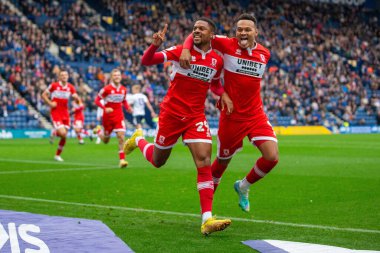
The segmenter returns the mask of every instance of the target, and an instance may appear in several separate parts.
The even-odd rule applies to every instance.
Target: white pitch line
[[[107,166],[109,167],[100,167],[82,168],[73,168],[55,169],[47,169],[31,170],[27,170],[9,171],[0,171],[0,174],[13,174],[30,173],[38,173],[49,172],[53,172],[72,171],[77,171],[96,170],[105,170],[113,168],[116,168],[116,166],[114,167]]]
[[[0,158],[0,161],[7,162],[13,162],[26,163],[45,164],[55,164],[66,165],[91,166],[99,167],[100,166],[110,166],[109,164],[105,165],[106,164],[99,164],[91,163],[93,164],[87,163],[80,163],[64,162],[50,161],[42,160],[44,161],[38,160],[24,160],[14,159]]]
[[[183,216],[194,217],[198,217],[201,215],[197,214],[170,211],[154,210],[139,208],[135,208],[116,206],[101,205],[97,204],[92,204],[73,202],[33,198],[8,195],[0,195],[0,198],[21,200],[39,202],[49,203],[70,205],[74,206],[91,207],[106,209],[112,209],[126,211],[130,211],[150,213],[156,213],[170,215]],[[380,230],[376,230],[355,228],[345,228],[329,226],[318,225],[308,224],[303,224],[284,222],[264,220],[258,220],[242,218],[234,217],[217,216],[220,218],[228,218],[234,221],[240,221],[258,223],[271,224],[283,226],[298,227],[315,229],[332,230],[348,232],[369,233],[380,234]]]

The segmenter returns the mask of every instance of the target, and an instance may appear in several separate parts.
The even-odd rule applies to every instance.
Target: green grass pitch
[[[144,160],[140,152],[136,150],[128,157],[129,167],[124,170],[117,168],[118,162],[116,140],[107,145],[97,145],[88,141],[85,145],[78,145],[76,139],[70,139],[62,155],[65,163],[57,163],[53,159],[57,141],[51,146],[46,139],[25,140],[0,140],[0,209],[29,212],[49,215],[95,219],[103,221],[136,252],[254,252],[240,242],[245,240],[268,239],[316,243],[357,249],[380,250],[380,135],[368,135],[290,136],[279,136],[280,163],[269,175],[251,188],[251,213],[244,213],[239,209],[233,183],[244,176],[253,165],[259,154],[258,150],[245,141],[243,150],[234,157],[214,197],[214,214],[220,217],[230,217],[233,223],[227,230],[205,237],[200,234],[199,198],[196,188],[196,171],[189,150],[179,142],[175,147],[167,164],[158,170]],[[214,143],[213,154],[215,158],[216,147]]]

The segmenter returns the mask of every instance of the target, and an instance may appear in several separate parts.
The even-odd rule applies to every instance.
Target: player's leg
[[[278,152],[278,146],[276,141],[270,140],[260,140],[255,142],[255,144],[261,152],[262,156],[258,158],[254,166],[246,176],[240,183],[240,187],[243,191],[249,189],[250,186],[258,181],[268,174],[276,165],[278,162],[279,157]]]
[[[127,167],[128,163],[129,162],[125,161],[125,155],[123,149],[124,141],[125,131],[116,131],[116,135],[118,140],[119,160],[119,166],[120,168],[124,168]]]
[[[189,123],[189,126],[183,136],[183,140],[189,148],[197,169],[197,187],[200,199],[202,218],[201,233],[207,235],[214,232],[223,230],[231,224],[231,220],[227,219],[223,220],[218,220],[212,217],[212,207],[214,191],[211,169],[211,161],[212,141],[211,136],[206,119],[204,115]]]
[[[125,143],[124,147],[124,151],[131,151],[137,146],[141,152],[146,160],[150,162],[154,167],[158,168],[164,165],[170,156],[172,148],[177,140],[175,140],[173,144],[166,146],[162,146],[154,143],[150,143],[143,137],[142,133],[142,129],[137,129],[130,139]],[[174,136],[173,139],[177,139],[179,138]],[[130,144],[133,143],[134,145]],[[129,154],[130,152],[126,153]]]
[[[262,156],[256,160],[255,165],[251,169],[247,175],[241,180],[236,181],[234,187],[239,196],[243,201],[238,203],[244,211],[249,211],[249,201],[248,205],[244,206],[244,201],[245,197],[248,197],[248,193],[251,185],[255,183],[266,175],[275,167],[278,162],[278,152],[277,139],[275,134],[265,114],[263,112],[262,115],[258,115],[254,121],[252,121],[250,133],[249,132],[248,137],[252,143],[256,145],[261,152]]]
[[[82,133],[81,129],[83,129],[77,124],[75,124],[74,130],[76,134],[79,144],[84,144],[84,141],[81,135],[81,131]]]
[[[56,132],[57,136],[60,137],[60,141],[59,141],[57,150],[54,158],[56,161],[63,162],[63,159],[61,158],[61,154],[63,151],[64,147],[66,143],[67,131],[67,127],[69,126],[65,126],[61,121],[54,122],[56,123],[54,124],[57,125]]]
[[[203,143],[199,142],[197,143],[187,143],[192,155],[195,164],[197,169],[197,188],[199,193],[201,209],[202,217],[202,224],[206,222],[210,218],[212,217],[212,205],[214,192],[214,188],[213,183],[211,171],[211,165],[210,161],[211,157],[211,143]]]
[[[246,134],[247,129],[242,123],[232,121],[224,117],[221,117],[218,131],[217,142],[217,157],[214,161],[211,166],[213,179],[214,183],[214,190],[215,192],[221,181],[221,179],[231,160],[234,155],[242,149],[243,142],[242,141]]]
[[[110,139],[110,136],[114,128],[114,124],[112,121],[103,119],[103,127],[99,126],[97,126],[94,130],[94,134],[96,131],[96,133],[101,141],[106,144],[109,143]]]
[[[132,136],[125,142],[124,147],[124,151],[127,155],[131,153],[134,149],[138,147],[141,152],[147,161],[148,161],[154,166],[158,168],[164,165],[171,154],[171,150],[186,127],[185,123],[176,117],[165,112],[166,111],[161,111],[159,123],[156,130],[156,137],[154,143],[150,143],[144,139],[143,135],[143,131],[141,128],[136,130]]]

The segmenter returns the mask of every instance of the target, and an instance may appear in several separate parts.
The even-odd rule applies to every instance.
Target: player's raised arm
[[[150,46],[144,53],[141,60],[141,64],[146,66],[158,64],[163,63],[165,59],[163,55],[160,53],[156,53],[156,50],[160,47],[162,43],[165,39],[165,35],[167,31],[167,25],[166,23],[163,29],[163,30],[153,34],[153,38],[152,43]]]
[[[185,69],[190,69],[190,64],[191,58],[190,49],[192,48],[193,44],[193,37],[192,32],[185,40],[183,46],[183,47],[179,60],[180,66]]]

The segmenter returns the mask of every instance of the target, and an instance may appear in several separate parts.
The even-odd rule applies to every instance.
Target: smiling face
[[[64,84],[66,84],[69,78],[69,75],[67,71],[61,71],[59,74],[59,81],[60,81]]]
[[[111,79],[114,84],[119,85],[121,81],[122,77],[121,76],[121,72],[118,70],[113,70],[111,74]]]
[[[237,22],[236,37],[238,40],[239,46],[244,49],[248,48],[249,47],[253,47],[257,37],[258,33],[256,26],[254,22],[250,20],[240,20]]]
[[[211,37],[213,34],[211,27],[208,23],[208,22],[202,20],[198,20],[194,25],[193,30],[193,42],[197,47],[201,47],[202,46],[210,43]]]

